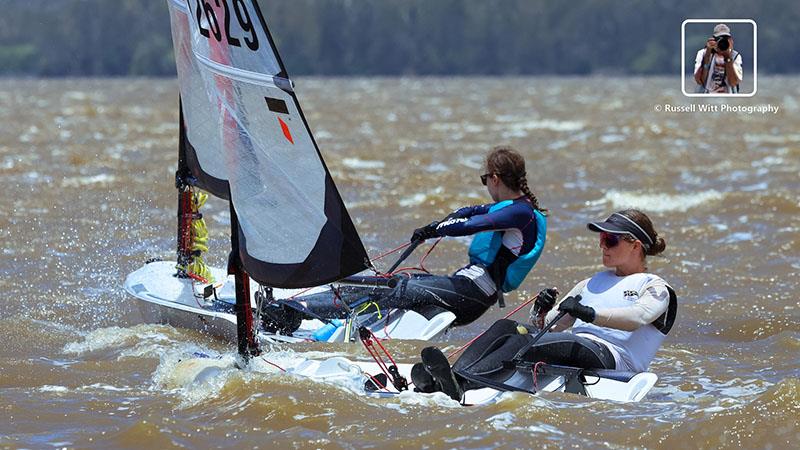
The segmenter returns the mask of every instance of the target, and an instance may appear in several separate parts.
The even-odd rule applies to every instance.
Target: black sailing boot
[[[422,363],[417,363],[412,366],[410,375],[412,381],[415,386],[415,392],[432,393],[437,391],[435,380],[433,378],[427,371]]]
[[[438,389],[457,401],[461,401],[463,395],[463,391],[457,380],[445,355],[437,347],[428,347],[423,349],[421,353],[422,363],[425,369],[433,379]]]

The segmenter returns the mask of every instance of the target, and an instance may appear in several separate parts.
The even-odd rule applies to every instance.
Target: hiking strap
[[[549,374],[556,376],[564,376],[564,383],[555,390],[563,388],[565,392],[578,394],[586,396],[584,376],[586,369],[572,367],[548,365],[541,362],[535,363],[515,363],[512,361],[506,361],[502,364],[519,371],[531,372],[532,376]],[[483,386],[488,387],[505,392],[522,392],[533,394],[538,393],[538,388],[530,389],[511,385],[479,375],[462,370],[454,370],[454,373],[467,380]],[[589,371],[586,375],[592,375]]]

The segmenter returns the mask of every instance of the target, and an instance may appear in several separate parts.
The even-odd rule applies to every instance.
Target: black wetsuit
[[[508,319],[501,319],[493,324],[484,334],[469,346],[453,365],[453,369],[457,374],[461,371],[502,382],[514,374],[514,369],[504,367],[503,362],[512,360],[518,352],[533,339],[537,330],[532,329],[526,334],[520,334],[517,327],[522,324]],[[523,356],[523,360],[529,362],[538,362],[584,368],[615,369],[614,356],[606,346],[598,342],[571,333],[561,332],[554,332],[543,335]],[[483,387],[459,377],[464,390]]]
[[[496,295],[488,296],[476,286],[472,280],[463,276],[440,276],[425,274],[415,274],[408,278],[403,278],[394,289],[350,286],[341,287],[336,293],[326,292],[299,297],[295,300],[310,312],[325,318],[346,318],[350,312],[342,304],[342,300],[351,305],[351,309],[357,310],[371,302],[375,302],[382,310],[392,308],[416,310],[429,318],[442,310],[452,311],[456,316],[455,325],[470,323],[481,316],[496,300]],[[338,295],[341,299],[333,300]]]
[[[411,309],[426,315],[438,308],[450,311],[456,315],[455,324],[462,325],[474,321],[496,302],[501,294],[497,288],[505,277],[506,270],[516,259],[518,255],[527,253],[536,245],[537,230],[533,207],[526,197],[520,197],[507,207],[489,213],[492,204],[465,207],[453,212],[437,226],[436,233],[440,236],[467,236],[484,231],[499,230],[504,231],[503,245],[491,265],[479,268],[487,273],[482,287],[464,271],[474,264],[461,269],[451,276],[416,274],[404,279],[393,289],[348,286],[340,290],[341,299],[349,304],[363,304],[374,301],[381,309],[388,308]],[[331,293],[321,293],[297,298],[298,302],[314,314],[327,318],[343,318],[349,313]]]

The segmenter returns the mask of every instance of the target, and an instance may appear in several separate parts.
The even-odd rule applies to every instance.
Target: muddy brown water
[[[510,309],[546,285],[565,289],[601,268],[597,237],[585,230],[585,223],[631,205],[649,212],[668,244],[664,257],[651,260],[649,268],[673,284],[681,297],[678,321],[650,368],[661,378],[641,403],[622,404],[558,394],[510,395],[497,403],[464,409],[447,400],[410,395],[392,399],[361,398],[344,386],[320,384],[266,371],[228,371],[201,386],[175,388],[167,381],[177,361],[195,352],[231,356],[234,346],[191,331],[143,323],[134,300],[122,293],[122,279],[150,257],[174,258],[177,89],[175,80],[0,80],[0,290],[0,448],[254,448],[367,448],[371,447],[452,448],[600,447],[791,448],[800,440],[800,347],[798,293],[800,286],[800,110],[797,78],[762,77],[753,99],[703,100],[683,98],[674,78],[540,78],[298,79],[299,99],[369,253],[375,255],[406,240],[413,229],[459,206],[488,200],[479,180],[483,155],[493,144],[508,143],[520,149],[527,159],[530,184],[550,213],[547,248],[519,292],[507,297]],[[205,210],[212,236],[209,263],[223,266],[227,256],[228,205],[212,199]],[[268,347],[267,357],[279,362],[309,354],[320,357],[337,353],[365,359],[361,347],[309,345]],[[466,240],[445,240],[426,261],[427,269],[448,274],[466,262]],[[664,105],[699,104],[779,107],[779,112],[666,113]],[[480,321],[452,331],[441,345],[456,348],[511,310],[492,309]],[[390,343],[389,350],[402,361],[413,362],[423,342]]]

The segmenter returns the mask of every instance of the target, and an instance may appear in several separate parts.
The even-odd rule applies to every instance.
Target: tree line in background
[[[288,70],[295,75],[532,75],[549,74],[671,74],[680,69],[680,25],[685,18],[722,17],[753,18],[758,24],[759,70],[775,73],[797,72],[800,67],[800,47],[795,40],[800,34],[800,3],[796,0],[772,0],[768,2],[738,0],[702,5],[690,0],[575,0],[568,2],[541,0],[259,0]],[[166,0],[0,0],[0,74],[7,76],[167,76],[175,73]]]

